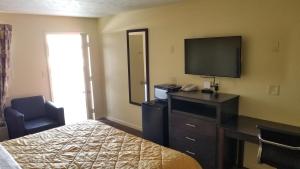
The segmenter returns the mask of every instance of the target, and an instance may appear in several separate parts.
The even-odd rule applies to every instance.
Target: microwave
[[[157,85],[154,85],[154,95],[155,99],[162,100],[167,100],[168,98],[168,93],[171,92],[176,92],[180,90],[181,88],[181,86],[174,84],[161,84]]]

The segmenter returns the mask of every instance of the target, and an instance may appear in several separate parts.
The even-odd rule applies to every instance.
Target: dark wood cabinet
[[[169,144],[171,148],[178,150],[191,156],[197,160],[204,169],[214,169],[218,168],[218,164],[219,146],[218,142],[219,128],[220,124],[238,116],[238,108],[239,96],[236,95],[222,94],[215,95],[211,94],[206,94],[199,92],[179,92],[175,93],[169,93]],[[230,144],[236,144],[231,142]],[[231,145],[233,148],[235,145]]]
[[[156,143],[161,145],[168,146],[168,140],[169,142],[168,135],[168,106],[167,102],[156,100],[148,102],[146,102],[142,103],[142,117],[143,137],[145,139],[150,140]]]
[[[170,121],[171,125],[170,126],[170,134],[172,138],[169,140],[171,147],[186,153],[191,156],[200,161],[202,165],[208,166],[205,168],[215,168],[215,161],[211,160],[216,154],[216,135],[217,131],[216,127],[216,123],[212,121],[204,120],[195,116],[185,113],[173,111]],[[207,152],[211,152],[208,155]]]

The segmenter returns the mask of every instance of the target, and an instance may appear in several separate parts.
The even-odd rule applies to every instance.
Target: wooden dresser
[[[228,155],[233,154],[236,150],[236,142],[219,143],[218,138],[220,125],[227,121],[237,117],[238,113],[239,96],[230,94],[220,94],[216,95],[210,94],[206,94],[199,92],[184,92],[170,93],[168,98],[169,118],[169,143],[170,147],[185,153],[195,158],[201,164],[204,169],[214,169],[218,168],[218,156],[219,158],[218,150],[220,146],[225,146],[230,148]]]

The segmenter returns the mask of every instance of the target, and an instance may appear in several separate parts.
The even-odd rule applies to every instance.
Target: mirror
[[[137,29],[133,30],[127,30],[127,47],[128,61],[129,93],[129,101],[131,104],[140,105],[144,102],[150,100],[149,91],[149,75],[148,52],[148,29]]]

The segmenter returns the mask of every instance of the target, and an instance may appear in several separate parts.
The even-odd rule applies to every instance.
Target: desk
[[[237,165],[236,163],[238,169],[245,169],[245,167],[243,167],[244,149],[244,143],[245,141],[257,144],[259,143],[257,135],[258,135],[258,130],[255,126],[259,125],[274,129],[281,132],[286,133],[300,134],[300,127],[293,126],[274,122],[259,119],[243,116],[239,116],[234,120],[229,121],[222,125],[220,129],[220,133],[222,134],[223,140],[227,138],[229,138],[236,139],[238,143],[238,149],[236,157]],[[224,164],[222,160],[222,159],[219,159],[220,164]],[[221,153],[225,151],[221,150],[220,149]],[[222,156],[218,157],[222,158]]]

